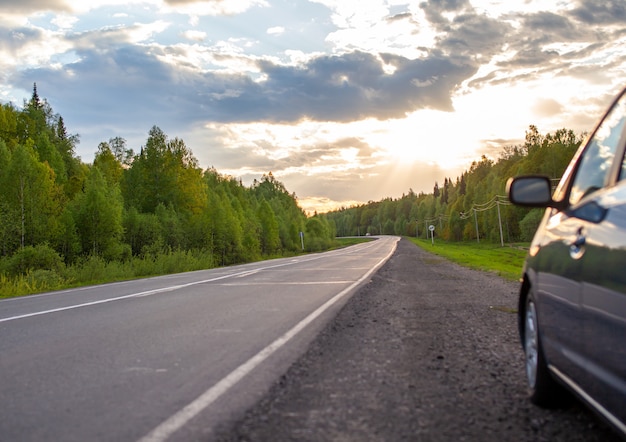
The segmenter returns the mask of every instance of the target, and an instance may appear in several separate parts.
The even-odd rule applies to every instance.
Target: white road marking
[[[333,284],[337,285],[348,284],[354,282],[350,280],[345,281],[340,280],[336,281],[322,281],[300,282],[256,282],[252,283],[242,282],[230,282],[218,284],[221,286],[254,286],[269,285],[273,286],[286,285],[333,285]]]
[[[36,312],[30,313],[4,318],[0,318],[0,323],[22,319],[80,308],[102,304],[132,298],[149,296],[201,284],[229,278],[239,278],[251,275],[267,269],[273,269],[311,261],[323,258],[323,255],[310,255],[305,257],[293,259],[287,262],[221,276],[204,280],[161,288],[142,292],[134,293],[122,296],[68,306]],[[83,287],[73,290],[85,290],[90,287]],[[49,296],[46,294],[39,294],[34,296]],[[12,298],[8,300],[18,299],[22,298]],[[339,249],[338,254],[343,251]],[[372,245],[368,243],[367,246]]]
[[[261,268],[252,270],[247,270],[242,272],[225,275],[198,281],[156,289],[110,298],[62,307],[4,318],[0,318],[0,323],[58,312],[81,308],[91,306],[127,299],[150,296],[157,294],[163,293],[206,283],[213,282],[229,278],[237,278],[246,276],[257,273],[260,271],[294,264],[291,262]]]
[[[188,422],[213,403],[248,374],[288,342],[329,308],[361,283],[370,277],[395,251],[397,244],[397,239],[389,254],[383,258],[359,279],[336,295],[314,311],[291,329],[244,363],[238,367],[212,387],[207,390],[193,401],[163,422],[148,434],[139,440],[139,442],[161,442],[165,441]]]

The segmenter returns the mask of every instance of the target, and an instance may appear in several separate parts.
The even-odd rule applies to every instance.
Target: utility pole
[[[500,202],[498,201],[496,201],[497,205],[498,216],[499,222],[499,227],[501,242],[501,246],[504,247],[503,233],[502,226],[501,215],[500,206]]]
[[[480,242],[479,233],[478,225],[477,220],[477,211],[474,207],[475,222],[476,232],[477,236],[477,240],[478,244]]]

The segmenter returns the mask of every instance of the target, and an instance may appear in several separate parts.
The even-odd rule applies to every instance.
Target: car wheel
[[[530,293],[527,299],[524,320],[524,342],[525,364],[527,378],[531,400],[534,404],[545,407],[551,407],[561,405],[564,398],[563,391],[550,374],[543,352],[538,324],[537,313],[537,308],[533,297]]]

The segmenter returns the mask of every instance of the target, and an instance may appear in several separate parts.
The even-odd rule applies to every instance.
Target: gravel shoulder
[[[270,390],[265,397],[232,427],[218,429],[216,441],[437,441],[616,441],[620,439],[590,412],[576,401],[564,409],[546,410],[535,407],[527,400],[522,353],[517,332],[516,308],[518,285],[487,273],[468,270],[422,250],[403,238],[394,255],[346,304],[305,353]]]

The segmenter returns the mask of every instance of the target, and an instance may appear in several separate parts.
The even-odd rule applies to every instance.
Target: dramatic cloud
[[[315,57],[301,66],[283,66],[262,59],[257,63],[264,80],[255,82],[250,76],[213,73],[171,65],[159,59],[166,54],[158,48],[125,46],[111,50],[89,49],[77,50],[80,60],[61,69],[42,68],[25,70],[17,74],[16,81],[25,86],[36,82],[52,93],[52,99],[58,93],[67,99],[72,97],[84,106],[78,111],[100,117],[108,114],[113,119],[124,119],[133,114],[154,118],[156,112],[181,121],[197,120],[227,122],[294,122],[304,119],[323,121],[354,121],[371,117],[381,119],[401,117],[420,108],[429,108],[452,111],[451,95],[455,88],[476,72],[476,66],[467,58],[434,57],[412,60],[389,54],[377,55],[357,52],[334,56]],[[89,92],[94,101],[86,102],[78,97],[91,85],[98,85]],[[109,46],[120,40],[116,30],[110,30],[110,38],[103,36],[100,40],[109,40]],[[394,67],[393,73],[386,73],[383,64]]]

